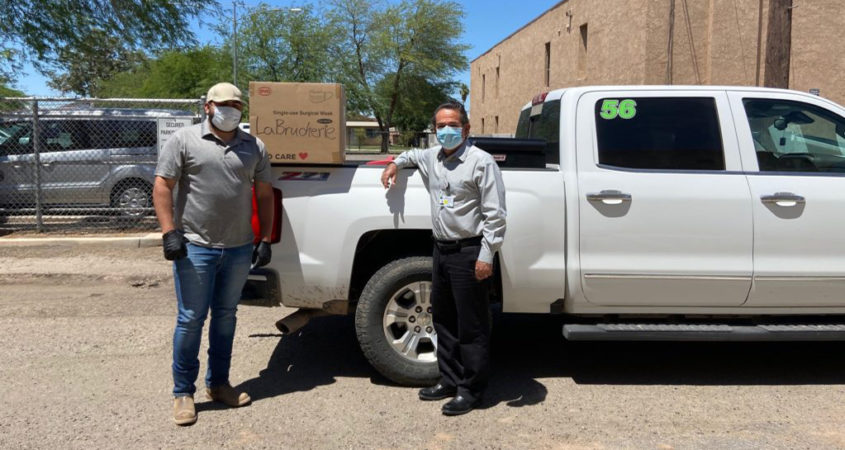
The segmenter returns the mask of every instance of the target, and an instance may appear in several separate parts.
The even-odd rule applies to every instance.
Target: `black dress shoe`
[[[471,411],[481,403],[481,399],[479,398],[471,400],[461,395],[458,395],[450,401],[443,405],[442,410],[443,415],[453,416],[465,414]]]
[[[439,383],[434,386],[424,388],[419,391],[419,399],[428,401],[439,400],[455,396],[458,390],[454,387],[447,387],[440,383]]]

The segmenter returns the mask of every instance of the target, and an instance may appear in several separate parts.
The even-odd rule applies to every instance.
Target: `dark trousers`
[[[481,246],[473,245],[447,251],[439,249],[435,244],[431,300],[433,309],[434,326],[437,333],[437,355],[442,384],[457,387],[458,394],[473,400],[479,398],[487,385],[490,369],[489,350],[490,332],[489,301],[488,296],[490,279],[479,282],[475,277],[475,266]]]

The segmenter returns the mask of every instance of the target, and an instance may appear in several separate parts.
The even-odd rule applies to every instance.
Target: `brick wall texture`
[[[643,84],[771,86],[806,91],[817,88],[823,96],[845,106],[845,4],[840,0],[564,0],[471,62],[470,99],[472,132],[479,135],[508,134],[515,132],[519,110],[537,94],[554,89],[577,86],[612,84],[634,85]],[[546,69],[546,47],[549,53],[548,76]],[[787,73],[788,85],[783,85]]]

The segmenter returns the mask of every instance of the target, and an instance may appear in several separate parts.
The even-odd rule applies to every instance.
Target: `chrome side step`
[[[771,324],[749,325],[715,324],[646,324],[624,323],[609,323],[607,324],[568,324],[563,326],[563,335],[567,340],[580,341],[845,341],[845,324]]]

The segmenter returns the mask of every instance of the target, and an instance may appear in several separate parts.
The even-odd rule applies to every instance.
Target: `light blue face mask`
[[[462,128],[446,126],[437,130],[436,135],[438,140],[444,149],[449,150],[457,148],[463,141]]]

